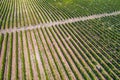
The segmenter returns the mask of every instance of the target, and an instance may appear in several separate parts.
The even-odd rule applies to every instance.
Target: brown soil
[[[60,55],[62,61],[65,66],[66,69],[69,75],[72,79],[72,80],[76,80],[75,76],[70,68],[70,66],[69,66],[67,61],[66,60],[64,56],[57,43],[49,30],[48,31],[48,32],[50,36],[50,38],[51,38],[53,43],[57,50],[59,55]]]
[[[62,64],[60,61],[60,59],[59,59],[57,54],[59,54],[55,51],[54,46],[50,40],[48,35],[46,34],[45,34],[46,38],[47,41],[52,51],[52,54],[55,59],[56,63],[57,64],[59,69],[61,72],[61,74],[64,80],[69,80],[67,75],[66,74]],[[46,33],[46,31],[44,31],[45,33]]]
[[[21,54],[22,52],[20,51],[22,51],[21,46],[21,45],[20,32],[18,32],[18,70],[19,80],[22,80],[22,67]]]
[[[31,33],[27,32],[27,37],[28,45],[30,53],[30,58],[32,67],[33,75],[33,79],[35,80],[39,80],[37,70],[35,59],[35,57],[33,49],[30,38],[30,34]]]
[[[32,30],[31,33],[32,39],[34,43],[33,44],[35,51],[36,57],[38,64],[40,72],[40,75],[42,79],[45,79],[45,74],[42,63],[40,56],[41,53],[39,52],[37,44],[34,33]],[[36,30],[35,32],[37,32]],[[38,36],[37,35],[37,37],[38,37]]]
[[[16,64],[17,66],[16,61],[16,33],[13,33],[13,46],[12,50],[13,48],[12,53],[12,67],[11,72],[12,70],[11,79],[11,80],[15,80],[16,76]]]

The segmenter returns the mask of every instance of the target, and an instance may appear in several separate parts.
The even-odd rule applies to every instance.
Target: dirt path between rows
[[[72,18],[60,21],[47,23],[35,25],[36,26],[24,26],[19,28],[7,29],[0,30],[0,33],[4,34],[9,33],[16,32],[17,30],[17,32],[26,30],[30,30],[42,27],[49,27],[53,26],[58,25],[69,23],[77,22],[80,21],[84,21],[92,19],[100,18],[105,17],[119,15],[120,13],[120,11],[114,11],[116,12],[109,13],[97,14],[83,17]]]

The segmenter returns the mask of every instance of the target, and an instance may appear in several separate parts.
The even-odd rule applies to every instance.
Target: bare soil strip
[[[46,54],[45,56],[45,52],[42,40],[42,33],[40,29],[39,31],[39,38],[41,42],[41,47],[40,45],[41,53],[41,54],[43,58],[44,64],[45,62],[45,67],[44,67],[46,71],[47,75],[46,75],[49,79],[50,80],[54,80],[54,78],[50,67]]]
[[[27,47],[25,34],[26,33],[22,32],[23,38],[23,44],[24,52],[25,62],[26,74],[26,78],[27,80],[31,80],[30,77],[30,68],[28,56],[28,52]]]
[[[41,79],[46,80],[45,69],[44,70],[44,65],[42,61],[41,55],[39,54],[43,53],[40,51],[40,49],[39,45],[40,45],[41,45],[40,38],[39,40],[39,35],[36,29],[34,32],[35,33],[34,36],[35,34],[37,38],[36,41],[36,47],[37,47],[36,50],[38,51],[40,59],[41,62],[40,63],[41,67],[38,68],[42,68],[40,70],[40,74],[41,76],[40,75]],[[40,44],[38,45],[37,45],[38,43]]]
[[[68,50],[67,48],[65,49],[64,46],[65,45],[64,42],[61,41],[56,33],[54,31],[52,28],[53,34],[55,34],[55,36],[63,51],[63,55],[66,56],[65,58],[68,59],[67,61],[69,61],[68,63],[70,63],[70,65],[69,66],[71,66],[72,71],[73,70],[73,72],[76,72],[75,75],[77,75],[78,79],[80,79],[83,80],[82,75],[79,73],[77,66],[74,64],[73,60],[70,56],[69,54],[70,54],[67,50]],[[69,54],[68,53],[69,53]],[[74,79],[75,80],[75,79]]]
[[[44,79],[45,80],[45,75],[42,63],[42,61],[39,54],[40,54],[37,44],[37,42],[33,31],[31,31],[31,33],[32,39],[34,43],[33,44],[35,50],[36,58],[38,62],[38,66],[40,71],[40,75],[41,79]]]
[[[22,80],[22,76],[23,78],[22,73],[22,66],[21,55],[22,51],[21,48],[22,44],[21,46],[20,33],[20,31],[18,34],[18,68],[19,80]]]
[[[53,26],[58,25],[69,23],[77,22],[80,21],[84,21],[92,19],[100,18],[105,17],[119,15],[120,13],[120,11],[114,11],[116,12],[109,13],[97,14],[89,16],[81,17],[73,18],[65,20],[54,22],[47,23],[41,24],[39,24],[34,26],[30,25],[32,26],[25,26],[18,28],[14,27],[13,29],[4,29],[0,30],[0,33],[4,34],[9,33],[16,32],[17,30],[17,32],[26,30],[30,30],[42,27],[49,27]]]
[[[62,52],[58,44],[57,43],[57,42],[49,30],[47,29],[49,35],[53,44],[53,45],[57,50],[58,54],[57,54],[59,57],[63,65],[65,70],[68,75],[68,77],[72,80],[76,80],[75,76],[72,71],[69,65]]]
[[[16,76],[16,64],[17,66],[16,61],[16,33],[13,33],[13,50],[12,55],[13,53],[12,58],[12,69],[11,76],[11,80],[15,80],[16,78],[15,74]]]
[[[28,48],[30,52],[30,56],[32,68],[32,70],[34,74],[33,75],[33,79],[35,80],[39,80],[37,71],[37,67],[36,66],[34,53],[33,49],[30,38],[30,34],[28,30],[27,32],[27,36],[28,46],[30,48]]]
[[[49,46],[50,46],[52,56],[53,56],[55,62],[57,67],[58,67],[58,70],[61,75],[63,80],[69,80],[67,75],[66,74],[63,66],[57,54],[59,54],[55,51],[54,46],[49,38],[51,37],[48,36],[48,32],[47,34],[45,30],[44,33],[45,31],[45,36]]]
[[[41,30],[42,34],[41,32],[42,35],[41,36],[44,47],[44,48],[46,55],[47,58],[50,66],[51,68],[51,70],[54,76],[55,80],[61,80],[60,76],[57,69],[54,61],[51,54],[50,49],[49,49],[46,41],[44,35],[45,35],[44,31],[42,32]]]

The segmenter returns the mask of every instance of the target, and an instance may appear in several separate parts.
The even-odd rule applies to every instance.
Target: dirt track
[[[42,27],[49,27],[62,24],[71,23],[80,21],[84,21],[92,19],[100,18],[104,17],[111,16],[119,15],[120,13],[120,11],[115,11],[117,12],[108,13],[98,14],[89,16],[81,17],[73,18],[61,21],[54,22],[50,23],[40,24],[33,26],[25,26],[27,27],[24,26],[20,28],[7,29],[1,30],[0,29],[0,33],[4,34],[9,33],[16,32],[17,30],[17,32],[26,30],[30,30]]]

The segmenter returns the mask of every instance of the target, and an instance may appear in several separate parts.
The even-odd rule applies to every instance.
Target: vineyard
[[[0,3],[0,80],[120,80],[120,0],[1,0]]]

